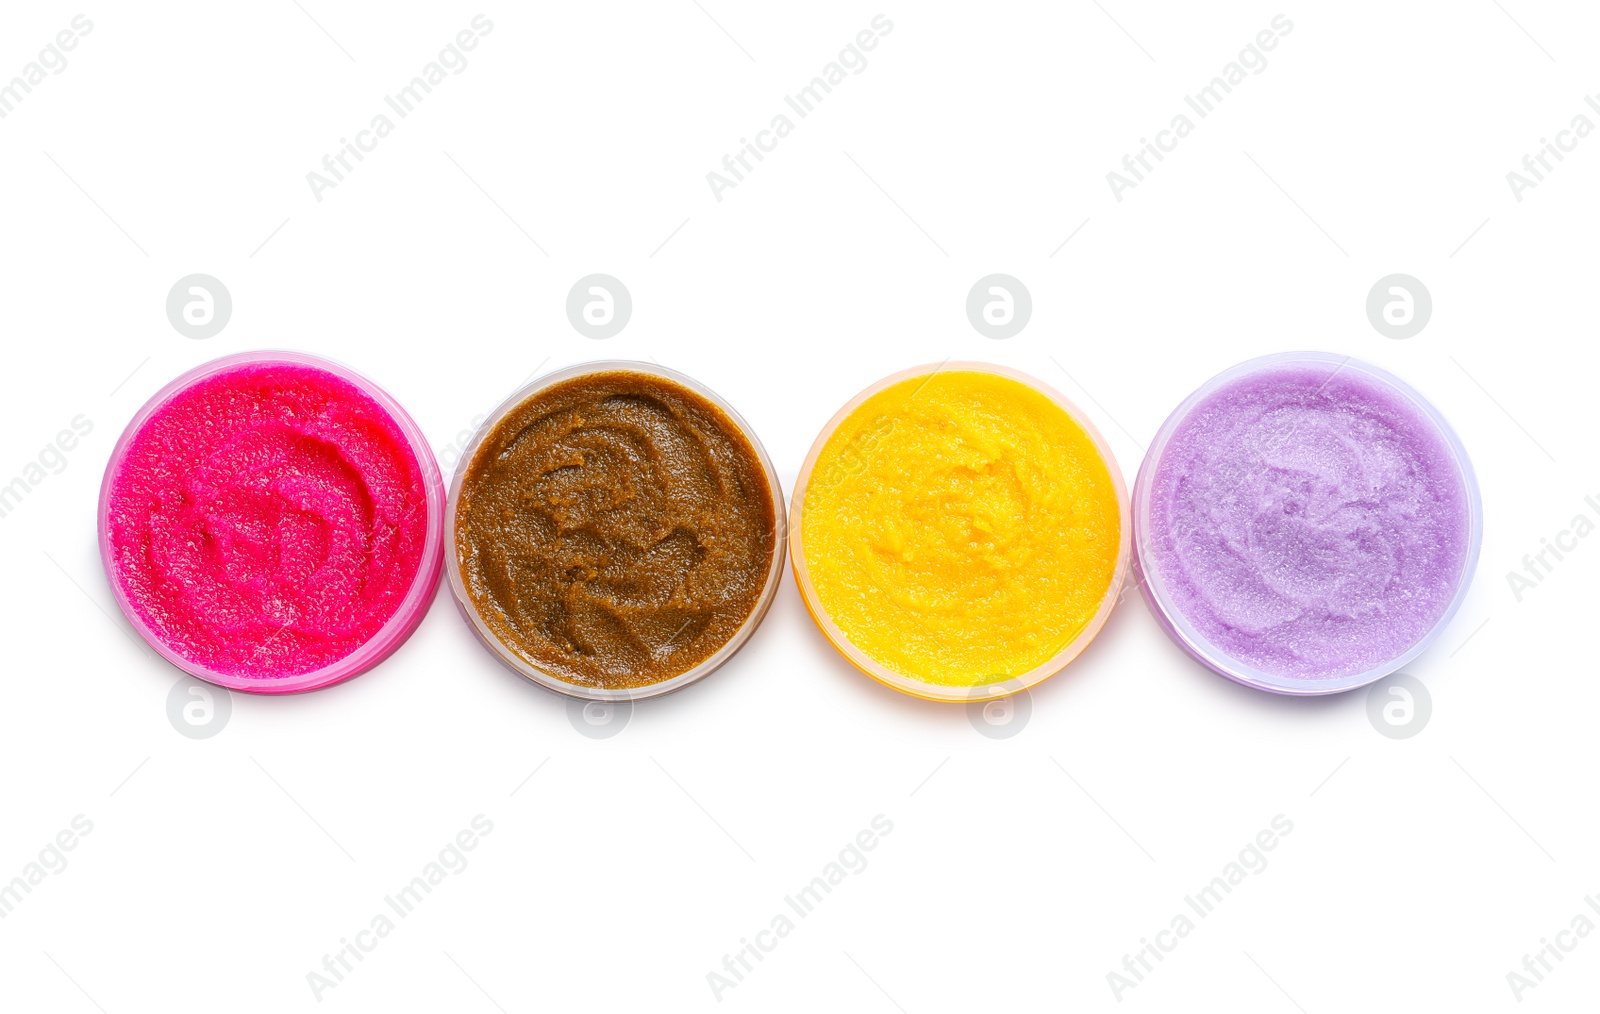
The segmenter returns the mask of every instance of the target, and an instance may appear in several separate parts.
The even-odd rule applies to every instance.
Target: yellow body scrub
[[[1096,432],[1057,394],[1021,374],[982,364],[951,364],[895,376],[857,397],[821,435],[796,488],[792,550],[798,581],[813,615],[834,644],[868,674],[907,692],[940,699],[971,700],[1013,693],[1058,671],[1093,637],[1108,614],[1124,575],[1127,552],[1126,496],[1120,473]]]

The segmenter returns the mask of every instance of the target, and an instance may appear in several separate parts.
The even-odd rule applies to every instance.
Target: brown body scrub
[[[484,624],[513,652],[547,674],[584,687],[623,689],[656,685],[690,670],[726,644],[751,614],[766,584],[776,546],[775,508],[761,460],[739,427],[711,401],[668,378],[618,370],[582,375],[536,392],[507,413],[490,431],[463,473],[453,535],[464,586]]]

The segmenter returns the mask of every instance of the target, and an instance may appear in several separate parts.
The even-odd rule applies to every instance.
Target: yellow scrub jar
[[[967,701],[1003,696],[1037,683],[1065,666],[1099,632],[1120,590],[1128,555],[1127,496],[1119,470],[1099,435],[1064,398],[1032,378],[994,365],[966,363],[920,368],[890,377],[857,396],[821,433],[802,470],[794,497],[791,555],[800,589],[820,629],[858,668],[898,690],[933,699]]]

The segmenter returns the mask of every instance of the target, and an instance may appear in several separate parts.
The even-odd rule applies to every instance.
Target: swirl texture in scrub
[[[177,390],[131,434],[107,481],[104,515],[109,548],[107,567],[125,605],[168,650],[213,674],[251,681],[251,690],[319,670],[342,660],[375,636],[398,610],[422,568],[429,523],[424,471],[395,418],[366,392],[332,372],[302,362],[266,360],[225,368]]]
[[[1148,532],[1141,532],[1141,564],[1193,630],[1223,653],[1271,677],[1308,682],[1358,676],[1402,655],[1432,630],[1458,595],[1469,555],[1471,502],[1465,476],[1437,426],[1404,393],[1347,359],[1343,362],[1292,362],[1262,367],[1229,380],[1187,410],[1160,451],[1149,484]]]
[[[810,580],[820,605],[851,644],[881,666],[913,680],[950,687],[975,687],[1024,676],[1060,653],[1083,632],[1100,609],[1118,571],[1122,542],[1119,497],[1110,471],[1089,433],[1054,400],[1025,383],[992,373],[954,369],[899,381],[868,397],[841,421],[819,451],[805,492],[800,536]]]
[[[765,587],[776,549],[775,506],[759,456],[736,424],[710,400],[667,378],[623,370],[602,370],[565,380],[531,394],[492,427],[463,473],[455,513],[455,545],[460,575],[473,608],[492,634],[526,663],[569,684],[611,690],[652,686],[687,672],[726,645],[751,614]]]

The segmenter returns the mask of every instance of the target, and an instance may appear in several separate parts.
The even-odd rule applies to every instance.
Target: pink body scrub
[[[235,689],[278,692],[312,689],[351,677],[385,657],[416,627],[438,578],[443,499],[436,466],[409,417],[376,386],[330,363],[291,354],[252,354],[217,361],[181,378],[151,401],[128,428],[108,468],[101,503],[101,544],[108,577],[125,612],[144,638],[185,671]]]

